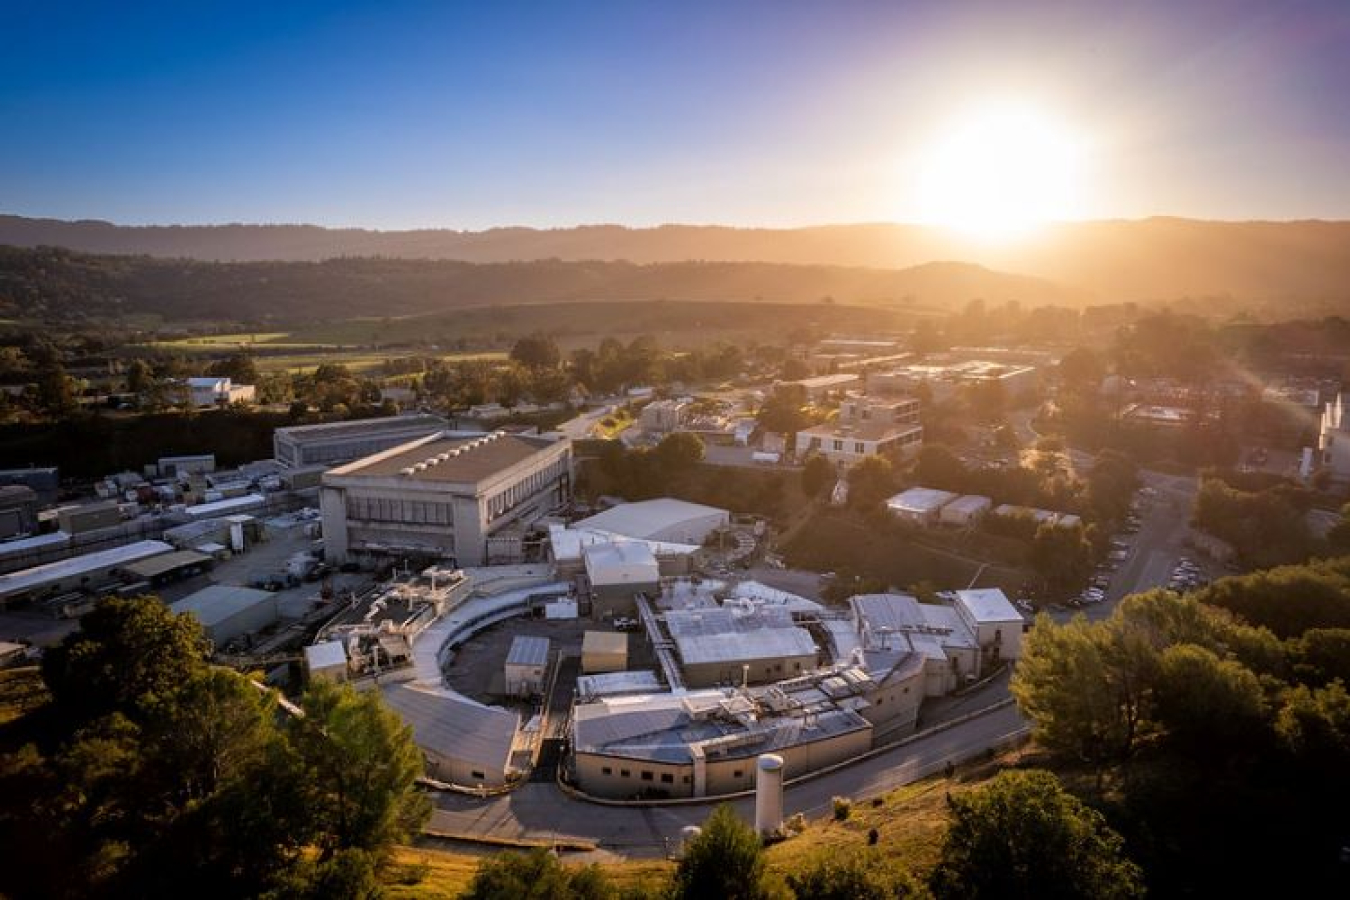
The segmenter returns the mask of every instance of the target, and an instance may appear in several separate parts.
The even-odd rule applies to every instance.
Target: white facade
[[[1002,591],[998,589],[957,590],[956,610],[968,627],[972,630],[981,649],[993,659],[1020,659],[1021,642],[1024,620]]]
[[[797,432],[795,448],[797,460],[802,460],[814,453],[819,453],[837,464],[851,466],[870,456],[896,454],[908,458],[917,454],[923,439],[923,430],[920,422],[920,402],[915,398],[883,399],[854,396],[841,402],[839,417],[835,422],[814,426]]]
[[[685,412],[691,406],[687,400],[662,400],[652,402],[642,409],[640,416],[640,423],[643,430],[650,432],[669,432],[677,430],[683,421]]]
[[[952,492],[920,487],[914,487],[893,496],[886,501],[887,509],[898,518],[909,523],[925,527],[931,527],[938,524],[941,511],[960,496]]]
[[[324,473],[320,498],[326,555],[330,562],[342,563],[354,558],[415,556],[427,559],[452,559],[461,567],[486,564],[488,540],[510,526],[528,526],[569,499],[573,475],[571,441],[495,433],[488,434],[445,431],[398,446]]]
[[[973,527],[992,507],[992,500],[988,497],[977,495],[964,495],[943,506],[940,512],[939,520],[942,525],[966,528]]]
[[[658,499],[622,504],[575,523],[571,527],[578,530],[597,530],[642,540],[694,545],[700,545],[714,531],[730,523],[730,513],[726,510],[669,498]]]
[[[549,652],[548,638],[520,635],[514,638],[504,665],[505,690],[508,695],[520,697],[532,696],[542,692],[545,685]]]
[[[645,541],[620,541],[589,546],[582,550],[588,577],[593,587],[628,586],[646,588],[659,582],[660,574],[655,554]]]
[[[255,395],[254,385],[236,384],[228,377],[193,377],[186,379],[185,385],[188,402],[195,407],[208,407],[239,402],[253,402]]]

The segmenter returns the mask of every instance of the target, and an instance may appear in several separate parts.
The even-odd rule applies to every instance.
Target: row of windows
[[[454,524],[452,503],[392,498],[352,496],[348,493],[346,506],[348,518],[361,521],[420,524],[450,526]]]
[[[564,474],[569,464],[564,457],[545,469],[536,473],[486,499],[487,519],[490,522],[510,511],[523,502],[533,498],[536,493],[555,482]]]
[[[674,779],[672,773],[660,773],[659,779],[662,784],[673,784]],[[642,770],[639,774],[642,781],[653,781],[655,778],[654,772],[647,770]],[[612,767],[602,767],[602,775],[609,776],[613,776],[613,771]],[[627,778],[631,777],[631,769],[620,769],[620,777]],[[690,783],[692,779],[690,775],[685,775],[682,779],[683,783]]]

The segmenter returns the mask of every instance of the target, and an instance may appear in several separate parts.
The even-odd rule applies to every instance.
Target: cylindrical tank
[[[755,816],[755,830],[762,835],[768,835],[781,830],[783,822],[783,772],[784,762],[781,756],[774,754],[764,754],[758,757],[756,771]]]

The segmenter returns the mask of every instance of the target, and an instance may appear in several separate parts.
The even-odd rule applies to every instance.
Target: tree
[[[921,447],[916,461],[915,476],[922,485],[936,489],[954,491],[965,491],[970,484],[968,471],[964,463],[948,448],[940,444],[925,444]]]
[[[1161,655],[1157,680],[1153,688],[1155,714],[1161,727],[1167,731],[1170,741],[1201,758],[1216,744],[1232,750],[1259,742],[1265,731],[1267,717],[1261,683],[1252,671],[1234,660],[1221,658],[1209,649],[1193,644],[1176,644],[1166,648]]]
[[[1064,593],[1082,584],[1092,569],[1092,549],[1081,526],[1064,527],[1054,523],[1047,522],[1039,526],[1033,539],[1030,551],[1030,561],[1034,570],[1045,580],[1053,592]]]
[[[68,416],[77,411],[79,406],[76,392],[75,383],[58,360],[54,358],[39,367],[37,375],[38,402],[42,410],[50,417],[59,419]]]
[[[672,474],[686,472],[703,460],[705,450],[703,442],[697,435],[687,432],[674,432],[662,438],[655,451],[658,462],[665,471]]]
[[[903,869],[888,863],[886,859],[874,851],[850,853],[841,857],[821,856],[810,865],[787,875],[787,882],[796,900],[902,900],[926,896],[923,886]]]
[[[871,456],[864,459],[848,472],[849,496],[849,503],[857,509],[870,510],[877,508],[883,501],[894,493],[896,486],[893,466],[885,457]]]
[[[510,359],[531,370],[557,368],[561,360],[561,354],[555,341],[547,335],[536,333],[518,339],[510,351]]]
[[[127,599],[113,598],[102,600],[81,622],[81,629],[67,636],[60,645],[50,649],[43,658],[43,676],[58,706],[70,722],[81,723],[116,712],[134,714],[173,695],[203,664],[207,646],[199,624],[191,616],[177,615],[155,597],[145,596]]]
[[[806,402],[805,390],[799,385],[779,385],[765,402],[758,413],[758,424],[766,431],[781,433],[787,435],[806,427],[811,423],[802,408]]]
[[[256,385],[261,375],[254,359],[249,353],[238,353],[212,364],[207,373],[213,376],[230,378],[233,383]]]
[[[516,900],[520,898],[537,898],[541,900],[610,900],[618,895],[599,866],[564,867],[553,854],[542,848],[535,848],[526,852],[509,851],[484,858],[466,891],[460,895],[462,900]]]
[[[153,382],[153,375],[150,367],[143,359],[135,358],[128,365],[126,371],[127,390],[138,395],[147,391]]]
[[[771,895],[766,881],[765,866],[760,839],[751,828],[740,820],[730,806],[724,804],[718,806],[704,824],[701,833],[689,842],[675,872],[672,896],[681,900],[703,900],[714,897],[726,900],[761,900]]]
[[[1125,856],[1121,837],[1108,826],[1102,816],[1063,790],[1055,776],[1042,770],[1003,771],[987,785],[950,801],[950,824],[930,883],[936,897],[969,900],[994,897],[1105,898],[1141,898],[1145,892],[1141,870]]]
[[[1105,361],[1099,353],[1088,348],[1080,347],[1072,350],[1061,359],[1058,369],[1060,380],[1065,390],[1069,393],[1081,395],[1090,395],[1096,393],[1106,373]]]
[[[803,492],[809,497],[814,498],[819,497],[822,492],[833,484],[836,478],[835,468],[828,458],[820,454],[812,454],[807,459],[800,476]]]
[[[337,686],[321,681],[314,684],[301,700],[306,716],[291,723],[291,740],[309,776],[308,804],[316,819],[316,840],[325,858],[343,849],[354,848],[378,853],[421,826],[431,810],[425,797],[415,790],[415,779],[422,774],[422,757],[412,740],[411,729],[384,705],[378,692],[358,693],[349,686]]]

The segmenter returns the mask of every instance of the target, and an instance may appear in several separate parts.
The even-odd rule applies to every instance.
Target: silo
[[[783,822],[783,772],[784,762],[781,756],[774,754],[763,754],[757,759],[755,807],[755,829],[761,835],[768,835],[781,830]]]

